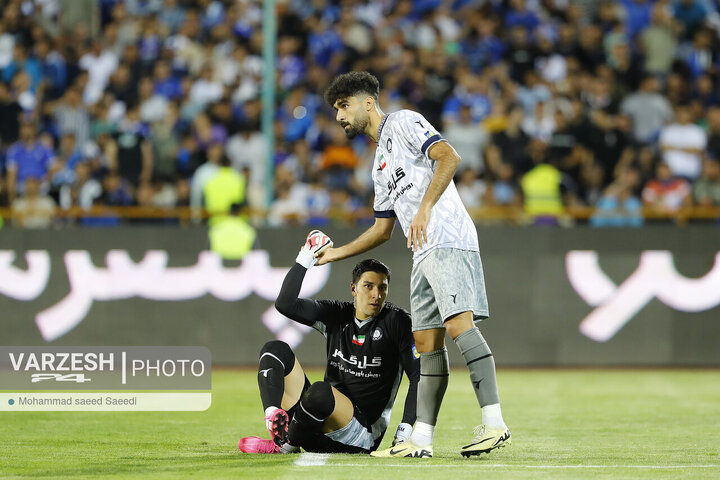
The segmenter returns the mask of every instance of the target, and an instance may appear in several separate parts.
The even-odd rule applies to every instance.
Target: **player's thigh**
[[[420,263],[424,274],[432,290],[441,317],[444,322],[465,312],[472,312],[473,321],[488,317],[488,306],[481,260],[478,252],[462,250],[451,248],[437,248],[429,253]]]
[[[414,333],[436,329],[444,329],[442,319],[435,298],[435,294],[425,274],[424,267],[425,258],[421,262],[413,266],[411,274],[411,285],[410,298],[412,329]],[[419,345],[416,344],[419,350]]]
[[[377,447],[377,442],[368,428],[364,426],[357,416],[354,416],[347,425],[340,429],[330,432],[324,433],[325,437],[333,442],[332,451],[336,453],[361,453],[370,451]]]
[[[335,408],[329,417],[325,421],[323,425],[323,432],[331,432],[342,429],[352,421],[354,414],[354,407],[351,401],[343,394],[335,388],[331,386],[335,404]]]
[[[284,391],[280,407],[287,411],[293,407],[300,401],[306,385],[306,376],[296,356],[293,368],[289,374],[284,377]]]

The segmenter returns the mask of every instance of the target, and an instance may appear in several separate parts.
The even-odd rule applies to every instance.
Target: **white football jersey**
[[[375,195],[374,206],[375,216],[380,218],[397,217],[406,237],[412,222],[418,211],[426,191],[433,177],[436,162],[429,158],[427,154],[429,148],[436,143],[444,140],[422,115],[410,110],[401,110],[386,115],[380,125],[372,175]],[[423,248],[414,252],[413,259],[414,263],[419,262],[427,253],[436,248],[454,248],[473,251],[479,251],[477,233],[474,224],[463,204],[452,180],[433,208],[427,231],[428,242],[423,244]]]

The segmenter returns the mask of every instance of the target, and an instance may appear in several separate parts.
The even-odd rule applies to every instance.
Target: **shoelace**
[[[482,424],[475,427],[474,430],[475,440],[480,439],[485,434],[486,426],[485,424]]]

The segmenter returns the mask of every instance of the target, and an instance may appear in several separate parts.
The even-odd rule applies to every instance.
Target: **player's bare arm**
[[[337,248],[330,248],[317,257],[317,265],[321,265],[353,256],[363,253],[376,247],[390,239],[395,225],[395,218],[376,218],[373,226],[354,240],[347,244]]]
[[[419,209],[410,226],[407,237],[407,248],[411,248],[414,250],[423,248],[423,242],[427,243],[427,227],[430,220],[431,212],[433,207],[452,180],[460,161],[460,157],[453,147],[447,141],[441,141],[430,147],[428,154],[430,158],[436,162],[436,168],[433,175],[433,178],[424,196]]]

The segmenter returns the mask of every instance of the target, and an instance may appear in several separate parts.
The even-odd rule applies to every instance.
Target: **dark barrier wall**
[[[261,250],[242,263],[221,265],[204,252],[207,234],[203,229],[140,228],[84,229],[40,232],[0,230],[0,345],[175,345],[203,345],[210,348],[215,364],[253,364],[263,342],[280,336],[294,345],[303,364],[324,364],[324,340],[316,331],[304,332],[273,311],[272,301],[307,232],[305,228],[259,231]],[[720,261],[714,262],[720,248],[720,229],[709,227],[680,228],[670,226],[628,230],[498,228],[479,227],[479,235],[492,317],[480,325],[500,365],[720,365]],[[381,259],[393,269],[389,300],[408,308],[411,257],[399,228],[391,241],[367,255],[333,264],[329,269],[314,268],[306,283],[314,298],[350,299],[350,274],[356,260],[372,256]],[[362,229],[327,229],[337,246],[355,237]],[[460,360],[455,345],[449,346],[454,364]]]

